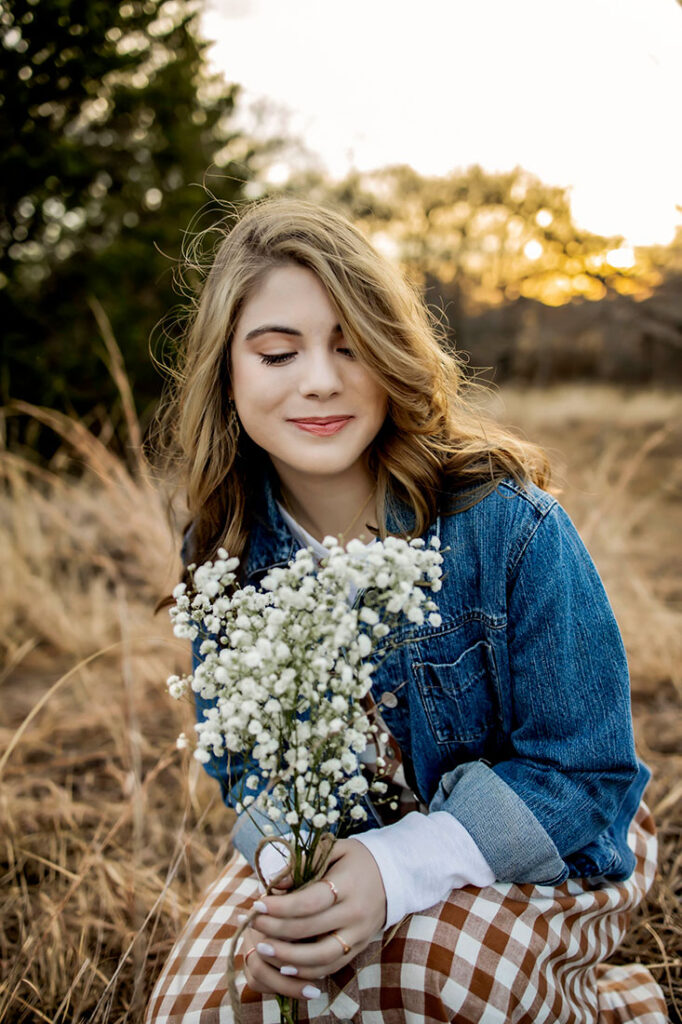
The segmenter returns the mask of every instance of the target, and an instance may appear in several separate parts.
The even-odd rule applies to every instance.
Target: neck
[[[343,483],[343,487],[333,487],[328,480],[324,481],[319,480],[288,482],[280,477],[281,502],[287,510],[300,525],[320,542],[328,535],[336,536],[342,534],[344,544],[356,538],[368,543],[375,536],[367,529],[367,524],[377,528],[376,506],[376,482],[368,472]]]

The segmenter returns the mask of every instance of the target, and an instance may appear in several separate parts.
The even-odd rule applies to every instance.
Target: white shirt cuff
[[[370,851],[378,866],[384,886],[387,904],[387,914],[384,929],[391,927],[406,915],[424,910],[444,900],[453,889],[471,884],[481,887],[495,882],[495,876],[480,850],[464,826],[447,811],[428,813],[411,812],[393,824],[348,837],[360,842]]]

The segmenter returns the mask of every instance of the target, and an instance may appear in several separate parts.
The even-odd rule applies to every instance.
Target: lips
[[[352,417],[345,415],[340,416],[318,417],[305,417],[292,419],[291,422],[307,424],[324,424],[340,422],[352,418]]]
[[[296,427],[308,433],[315,434],[319,436],[329,436],[334,434],[341,430],[344,426],[352,420],[353,416],[309,418],[294,419],[290,420]]]

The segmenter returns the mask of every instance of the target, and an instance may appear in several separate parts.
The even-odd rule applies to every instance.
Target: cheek
[[[268,407],[274,404],[277,393],[276,381],[269,376],[266,369],[259,363],[235,360],[232,375],[233,392],[237,408],[241,408],[248,414],[248,409],[267,411]]]
[[[373,410],[378,423],[382,423],[388,411],[388,393],[381,387],[372,382],[372,386],[368,396],[368,404]]]
[[[353,385],[363,397],[367,407],[373,409],[378,416],[384,416],[388,408],[388,394],[383,386],[370,374],[363,368],[357,367],[358,373]]]

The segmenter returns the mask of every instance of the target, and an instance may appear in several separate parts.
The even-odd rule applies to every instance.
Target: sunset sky
[[[425,174],[440,174],[478,162],[488,170],[510,170],[518,163],[549,184],[570,186],[574,218],[580,226],[603,234],[622,234],[630,244],[668,243],[682,217],[675,207],[682,204],[682,8],[673,0],[571,0],[570,5],[532,0],[356,0],[208,0],[202,23],[212,66],[244,87],[240,108],[244,123],[252,124],[254,105],[264,96],[280,111],[277,121],[320,157],[331,176],[342,177],[352,166],[362,170],[404,162]],[[287,167],[274,167],[273,180],[285,177]]]

